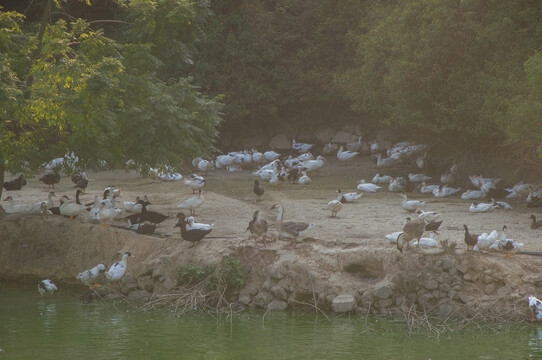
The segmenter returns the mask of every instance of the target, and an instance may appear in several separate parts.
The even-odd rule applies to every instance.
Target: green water
[[[80,288],[63,289],[52,298],[41,298],[35,286],[24,286],[0,283],[0,360],[11,359],[262,359],[516,359],[542,359],[542,326],[528,324],[524,327],[497,333],[471,330],[435,339],[419,335],[409,337],[401,324],[372,319],[369,331],[363,317],[331,317],[328,321],[322,315],[274,313],[242,313],[230,318],[224,315],[218,318],[194,313],[177,318],[166,311],[144,312],[132,307],[100,303],[82,305],[78,298]]]

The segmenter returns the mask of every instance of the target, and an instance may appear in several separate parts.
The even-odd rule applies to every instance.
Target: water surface
[[[472,329],[434,339],[421,335],[408,336],[403,324],[377,319],[369,319],[370,328],[366,326],[364,317],[331,316],[329,320],[311,313],[296,314],[247,312],[235,315],[216,317],[195,313],[177,317],[166,311],[143,312],[131,306],[107,303],[82,304],[79,300],[80,288],[63,289],[51,298],[40,298],[36,287],[9,283],[0,283],[0,359],[142,359],[434,359],[542,359],[542,326],[529,324],[522,328],[506,329],[498,333]]]

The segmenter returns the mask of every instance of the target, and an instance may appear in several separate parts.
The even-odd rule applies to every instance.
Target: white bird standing
[[[116,281],[120,281],[126,270],[127,266],[127,258],[132,255],[131,254],[130,252],[125,252],[122,257],[122,260],[111,265],[109,269],[105,274],[107,280],[111,282]]]
[[[403,209],[409,212],[413,212],[417,210],[421,207],[425,205],[425,201],[415,200],[407,200],[407,195],[403,192],[401,195],[403,199],[401,203]]]
[[[299,151],[301,153],[305,153],[309,151],[314,145],[315,144],[297,143],[296,143],[295,139],[292,139],[292,148]]]
[[[537,320],[542,320],[542,303],[539,299],[534,296],[529,296],[528,300],[529,304],[529,309],[530,307],[532,317],[531,319],[532,321]]]
[[[343,151],[343,146],[341,146],[338,151],[337,153],[337,157],[339,160],[340,161],[344,162],[345,167],[346,165],[348,160],[352,159],[354,157],[359,154],[359,152]]]
[[[205,200],[202,193],[202,189],[201,191],[200,189],[197,197],[193,197],[186,200],[184,202],[177,206],[178,208],[190,210],[191,215],[196,215],[195,211],[204,201]]]
[[[88,285],[91,289],[95,287],[96,286],[101,286],[95,282],[100,274],[100,273],[105,272],[105,267],[103,264],[99,264],[94,267],[90,269],[84,271],[80,273],[76,276],[76,278],[86,285]],[[90,282],[94,282],[94,285],[90,286]]]
[[[342,201],[341,203],[342,195],[343,194],[339,193],[338,198],[330,201],[329,203],[328,201],[327,207],[331,212],[331,217],[336,217],[337,213],[342,209],[343,205]]]

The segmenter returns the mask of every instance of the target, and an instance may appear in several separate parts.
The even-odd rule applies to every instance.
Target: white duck
[[[531,311],[532,316],[531,319],[532,321],[537,320],[542,320],[542,303],[539,299],[534,296],[529,296],[528,300],[529,304],[529,307]]]
[[[420,193],[423,194],[432,194],[434,190],[438,188],[440,186],[438,185],[428,185],[424,182],[423,182],[419,185],[420,187]]]
[[[303,185],[307,185],[311,183],[311,179],[308,175],[307,177],[306,171],[303,170],[302,172],[302,176],[298,179],[298,184]]]
[[[376,193],[381,187],[372,183],[366,183],[364,179],[360,179],[357,186],[357,190],[365,192]]]
[[[383,158],[382,153],[379,153],[377,160],[377,168],[385,168],[392,167],[398,163],[398,160],[394,158],[390,157],[386,158]]]
[[[292,139],[292,148],[296,150],[301,153],[305,153],[309,151],[314,145],[315,144],[297,143],[296,143],[295,139]]]
[[[69,203],[66,201],[70,200],[67,196],[63,195],[61,199],[62,204],[60,205],[59,210],[61,215],[65,216],[69,216],[70,220],[71,220],[76,216],[86,211],[87,207],[86,206],[74,203]]]
[[[484,233],[478,236],[478,241],[476,245],[474,246],[473,250],[478,251],[486,250],[488,253],[493,244],[497,243],[498,232],[497,230],[493,230],[490,234]]]
[[[440,220],[440,214],[434,211],[428,211],[418,210],[417,213],[418,213],[418,217],[419,219],[423,219],[427,222],[437,221]]]
[[[521,196],[527,196],[530,192],[534,190],[534,186],[530,184],[525,184],[521,182],[520,182],[513,187],[513,191]]]
[[[438,247],[438,243],[435,239],[435,234],[437,234],[439,233],[435,231],[431,231],[429,235],[429,237],[421,237],[417,243],[419,245],[427,247]]]
[[[122,257],[122,261],[112,264],[111,266],[107,272],[105,272],[106,279],[111,282],[116,281],[120,281],[126,270],[127,266],[127,258],[132,255],[131,254],[130,252],[125,252]]]
[[[407,200],[407,195],[403,192],[401,195],[403,199],[400,205],[404,208],[403,209],[409,212],[413,212],[417,210],[421,207],[425,205],[425,201],[415,200]]]
[[[468,190],[463,193],[462,192],[461,199],[466,200],[479,199],[483,199],[486,197],[487,193],[487,192],[480,190],[472,190],[468,189]]]
[[[100,206],[100,213],[99,211],[100,216],[100,220],[103,221],[103,226],[111,227],[110,226],[112,222],[116,217],[117,215],[117,209],[113,208],[108,208],[103,202]]]
[[[8,196],[3,200],[9,203],[7,205],[4,209],[7,214],[18,214],[29,213],[32,211],[32,207],[28,205],[24,204],[16,204],[11,196]]]
[[[193,192],[193,193],[199,190],[204,188],[206,184],[206,179],[201,176],[195,175],[197,174],[192,174],[189,179],[187,179],[184,181],[186,185],[190,187]]]
[[[257,164],[262,164],[264,161],[265,163],[265,158],[263,154],[263,153],[260,152],[253,148],[252,151],[252,161]]]
[[[321,169],[325,164],[326,159],[322,156],[320,155],[314,160],[309,160],[305,161],[300,164],[300,168],[303,169],[308,172],[317,171]]]
[[[355,152],[359,152],[361,150],[362,144],[361,139],[362,141],[362,136],[359,136],[356,142],[347,143],[346,148],[349,151]]]
[[[331,212],[331,217],[336,217],[337,213],[342,209],[343,205],[343,203],[339,200],[341,199],[335,199],[328,202],[327,207]],[[339,194],[339,197],[341,197],[341,194]]]
[[[401,231],[400,232],[396,232],[389,234],[385,235],[385,238],[389,240],[390,244],[397,244],[397,240],[399,236],[400,235],[404,232]]]
[[[393,179],[392,176],[386,175],[382,175],[381,177],[379,173],[377,173],[372,179],[372,183],[377,184],[389,184],[389,182]]]
[[[440,178],[441,183],[445,185],[451,185],[455,182],[456,178],[456,174],[453,172],[447,171],[443,173]]]
[[[357,191],[359,192],[343,193],[339,188],[338,191],[339,195],[337,199],[343,203],[351,203],[358,202],[359,198],[361,198],[364,194],[364,193]]]
[[[469,212],[476,213],[480,213],[489,212],[493,211],[497,207],[494,202],[490,202],[492,203],[472,203],[469,208]]]
[[[400,178],[392,178],[389,183],[388,187],[388,191],[393,192],[401,192],[405,191],[403,185],[399,179]]]
[[[195,213],[195,209],[199,207],[204,201],[205,200],[202,193],[202,189],[201,191],[200,189],[197,197],[193,197],[186,200],[184,202],[177,206],[178,208],[190,210],[191,215],[196,215]]]
[[[423,182],[427,181],[431,179],[431,177],[423,174],[415,174],[409,173],[408,177],[411,182]]]
[[[324,145],[322,153],[325,155],[328,155],[333,153],[336,151],[337,151],[338,146],[335,144],[330,142]]]
[[[446,197],[451,196],[461,191],[461,188],[454,188],[446,185],[444,186],[440,186],[433,191],[433,195],[436,197]]]
[[[338,151],[337,153],[337,157],[339,160],[340,161],[344,162],[344,165],[346,165],[348,160],[349,160],[358,155],[359,153],[360,152],[343,151],[343,146],[341,146]]]
[[[216,169],[221,169],[226,168],[226,169],[232,165],[235,159],[235,157],[228,155],[220,155],[216,157],[215,161],[215,165]]]
[[[273,161],[277,159],[282,155],[274,151],[267,151],[263,154],[266,161]]]
[[[193,230],[204,230],[204,231],[213,229],[215,224],[214,223],[210,225],[208,224],[200,223],[196,223],[194,217],[191,216],[187,218],[186,231]]]
[[[55,193],[51,191],[51,192],[48,193],[48,197],[47,201],[42,201],[35,203],[33,207],[32,208],[31,212],[36,213],[40,212],[41,210],[41,206],[44,202],[46,205],[47,209],[54,207],[54,203],[52,197],[56,197]]]
[[[90,282],[92,282],[96,283],[96,281],[101,272],[105,272],[105,267],[103,264],[99,264],[94,267],[90,269],[84,271],[80,273],[76,276],[76,278],[86,285],[90,286],[92,290],[92,288],[97,285],[92,286],[91,287]]]
[[[41,281],[38,285],[38,291],[42,297],[46,294],[50,294],[52,295],[55,291],[59,291],[56,285],[49,279],[46,279]]]
[[[210,170],[213,168],[213,164],[209,161],[204,159],[198,163],[198,169],[205,174]]]
[[[140,202],[140,198],[138,195],[135,202],[129,202],[127,201],[123,202],[123,208],[127,211],[135,213],[140,213],[142,210],[142,204],[138,202]],[[145,195],[145,201],[147,201],[147,197]]]

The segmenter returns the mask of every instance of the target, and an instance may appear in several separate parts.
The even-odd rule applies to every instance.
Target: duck
[[[490,202],[492,203],[472,203],[469,208],[469,212],[476,213],[490,212],[494,210],[497,207],[494,202]]]
[[[427,154],[422,155],[424,156],[419,156],[416,160],[415,162],[418,169],[422,170],[426,167],[425,166],[426,161],[425,161]]]
[[[435,239],[435,235],[439,234],[438,233],[437,231],[431,231],[429,235],[429,237],[423,237],[418,240],[417,245],[419,245],[427,247],[438,247],[438,243]],[[427,227],[426,230],[427,232]]]
[[[253,192],[257,197],[258,195],[258,199],[256,200],[260,200],[261,196],[264,194],[265,190],[263,187],[263,186],[260,185],[258,180],[256,180],[255,179],[253,188]]]
[[[404,232],[401,231],[400,232],[396,232],[389,234],[385,235],[385,238],[389,240],[390,244],[397,244],[397,240],[399,236],[400,235]]]
[[[383,157],[382,153],[379,153],[377,159],[377,168],[387,168],[395,166],[399,161],[396,159],[391,157],[385,158]]]
[[[311,179],[308,175],[307,177],[306,171],[302,171],[302,176],[300,176],[298,180],[298,184],[303,185],[307,185],[311,183]]]
[[[301,240],[307,237],[309,232],[314,226],[314,224],[310,224],[303,222],[283,221],[284,209],[281,204],[274,204],[271,209],[277,209],[278,213],[275,225],[280,237],[288,238],[292,240],[294,248],[295,248],[298,239]]]
[[[41,211],[42,205],[43,204],[45,204],[47,210],[53,207],[54,207],[53,197],[56,197],[55,193],[51,191],[51,192],[48,193],[48,196],[47,201],[41,201],[34,204],[31,211],[33,213],[37,213]]]
[[[438,188],[440,186],[438,185],[427,185],[426,182],[421,182],[420,186],[419,184],[420,193],[423,194],[432,194],[434,190]]]
[[[178,223],[173,227],[180,227],[182,239],[193,243],[192,247],[198,242],[200,241],[213,230],[211,226],[204,228],[197,228],[189,229],[188,227],[189,223],[185,220],[185,216],[182,212],[177,215]]]
[[[213,164],[210,161],[203,159],[198,163],[198,168],[203,174],[207,174],[207,172],[213,168]],[[235,162],[235,157],[234,160]]]
[[[341,189],[336,190],[339,194],[338,200],[342,203],[353,203],[358,202],[358,200],[365,194],[361,192],[360,191],[348,193],[342,193]]]
[[[451,196],[461,191],[461,188],[454,188],[447,185],[442,186],[441,184],[440,186],[433,191],[433,195],[436,197],[446,197]]]
[[[487,193],[481,190],[472,190],[468,189],[461,195],[461,199],[466,200],[479,199],[483,199],[485,198]]]
[[[407,220],[407,221],[403,228],[403,232],[398,236],[397,241],[397,248],[402,254],[404,245],[405,241],[407,245],[407,249],[409,249],[409,242],[414,239],[417,239],[419,244],[420,239],[424,233],[426,224],[424,220]]]
[[[266,161],[273,161],[278,159],[278,158],[282,155],[274,151],[267,151],[263,154]]]
[[[528,298],[529,307],[531,311],[531,321],[540,320],[542,320],[542,301],[541,301],[537,298],[536,297],[531,295]]]
[[[41,281],[38,285],[38,291],[42,297],[46,294],[48,294],[52,295],[55,291],[59,291],[56,285],[49,279],[46,279]]]
[[[107,281],[112,282],[116,281],[120,282],[120,280],[123,276],[125,273],[127,266],[127,258],[133,255],[129,252],[125,252],[122,257],[121,261],[116,263],[112,264],[107,272],[105,272],[105,276],[107,280]]]
[[[275,172],[269,181],[269,184],[275,187],[279,190],[280,190],[282,185],[284,182],[287,175],[284,171],[280,171],[282,172]]]
[[[60,176],[56,171],[53,173],[46,173],[38,180],[49,186],[47,187],[52,187],[54,190],[54,185],[60,182]]]
[[[372,183],[366,183],[364,179],[360,179],[357,186],[357,190],[365,192],[376,193],[381,187]]]
[[[425,205],[425,201],[416,200],[412,200],[408,201],[407,199],[407,195],[405,193],[401,193],[401,195],[403,199],[400,205],[404,208],[403,209],[409,212],[413,212],[419,210],[417,209]]]
[[[89,212],[89,219],[94,220],[100,221],[100,204],[98,196],[95,196],[94,199],[94,203],[90,205]]]
[[[357,140],[358,141],[347,143],[346,147],[347,151],[355,152],[359,152],[361,150],[362,146],[362,136],[359,136]]]
[[[7,196],[3,201],[9,202],[8,203],[8,204],[4,209],[7,214],[27,214],[32,212],[32,207],[28,205],[24,204],[16,204],[11,196]]]
[[[62,200],[61,204],[59,208],[60,214],[64,216],[68,216],[71,221],[75,216],[76,216],[82,213],[87,210],[87,206],[75,203],[68,203],[67,201],[71,199],[65,195],[60,199]]]
[[[513,187],[513,191],[521,196],[526,196],[532,191],[533,191],[535,186],[531,184],[525,184],[522,182],[520,182]]]
[[[296,143],[295,139],[292,139],[292,148],[296,150],[300,153],[305,153],[311,150],[311,149],[314,145],[315,144],[297,143]]]
[[[504,199],[508,197],[513,191],[514,190],[500,189],[496,189],[490,188],[486,194],[486,199],[489,200],[490,198],[499,199]]]
[[[141,213],[137,213],[127,216],[122,220],[126,220],[128,222],[128,226],[131,226],[135,224],[140,224],[146,221],[150,222],[154,224],[157,224],[162,222],[170,216],[153,211],[147,210],[147,204],[146,202],[139,200],[142,205],[142,209]]]
[[[372,183],[377,184],[389,184],[392,179],[393,179],[392,176],[386,175],[379,176],[381,175],[378,172],[372,179]]]
[[[502,257],[506,258],[510,258],[511,257],[510,253],[514,250],[515,246],[514,245],[514,241],[512,240],[507,240],[505,244],[502,248],[502,250],[506,252],[505,256]]]
[[[94,267],[90,269],[84,271],[78,274],[76,277],[79,280],[84,284],[88,286],[92,289],[96,286],[101,286],[96,283],[98,278],[100,274],[105,272],[106,268],[103,264],[99,264]],[[93,282],[94,284],[92,285],[89,283]]]
[[[186,219],[186,229],[189,230],[193,230],[197,229],[202,230],[206,230],[213,229],[215,224],[214,223],[210,225],[208,224],[200,223],[196,223],[194,217],[191,216]]]
[[[403,185],[400,181],[399,178],[392,178],[389,183],[388,187],[388,191],[393,192],[402,192],[406,191]]]
[[[342,209],[343,205],[343,203],[339,200],[341,199],[335,199],[328,202],[327,207],[331,212],[331,217],[336,217],[337,213]],[[339,194],[339,198],[342,198],[342,194]]]
[[[116,209],[112,208],[107,208],[105,203],[101,203],[100,208],[100,220],[103,221],[103,226],[111,227],[110,226],[112,221],[116,218],[117,214]]]
[[[249,230],[255,237],[255,241],[259,238],[263,238],[264,247],[266,244],[266,236],[268,229],[267,221],[261,218],[261,211],[256,210],[258,211],[254,211],[252,220],[249,221],[249,224],[246,230]]]
[[[440,214],[434,211],[428,211],[419,210],[417,211],[418,215],[418,218],[429,222],[433,221],[437,221],[440,220]]]
[[[537,220],[535,215],[533,213],[530,217],[532,221],[531,225],[531,229],[537,229],[542,227],[542,220]]]
[[[424,182],[429,180],[433,178],[432,177],[422,174],[415,174],[409,173],[408,177],[411,182]]]
[[[298,180],[300,176],[300,171],[298,166],[293,166],[288,173],[287,177],[288,183],[296,183]]]
[[[426,222],[426,231],[433,231],[438,230],[443,221],[441,219],[440,221],[436,221]]]
[[[202,192],[201,188],[198,192],[198,196],[197,197],[193,197],[186,200],[182,203],[177,206],[177,208],[190,210],[191,215],[195,216],[196,215],[195,211],[204,201],[205,200],[202,193]]]
[[[6,191],[12,191],[21,190],[22,186],[26,185],[26,181],[23,174],[21,174],[18,178],[7,181],[3,183],[3,186]]]
[[[228,155],[221,155],[217,156],[214,162],[215,168],[218,169],[224,169],[222,168],[228,169],[233,163],[235,159],[235,157]]]
[[[80,177],[74,187],[80,189],[84,194],[89,182],[86,171],[85,171],[83,172],[82,172]]]
[[[359,152],[343,151],[343,146],[341,145],[337,153],[337,157],[339,160],[339,161],[343,162],[345,166],[347,165],[347,161],[350,160],[356,156],[359,155]]]
[[[141,200],[139,196],[137,196],[135,202],[124,201],[123,204],[123,208],[127,211],[135,213],[140,213],[142,210],[143,204],[139,201]],[[144,201],[148,201],[148,199],[146,195],[145,196]]]
[[[323,148],[322,153],[325,155],[329,155],[337,151],[338,147],[337,145],[331,142],[325,144]]]
[[[488,200],[493,201],[497,209],[510,210],[514,209],[510,206],[510,204],[509,203],[502,201],[495,201],[495,200],[491,198]]]
[[[473,250],[475,245],[477,245],[478,239],[478,235],[472,234],[470,234],[468,229],[467,225],[464,224],[463,226],[464,230],[464,241],[467,246],[467,251],[472,250]]]
[[[481,251],[485,249],[488,253],[490,248],[497,240],[498,234],[498,230],[493,230],[490,234],[484,233],[480,234],[477,239],[477,243],[473,248],[473,250],[477,250]]]
[[[324,166],[326,161],[324,157],[320,155],[314,160],[306,160],[299,164],[299,168],[308,172],[316,171],[317,173]]]
[[[441,175],[440,180],[442,184],[447,185],[451,185],[455,183],[456,179],[456,175],[454,172],[446,171],[442,174]]]
[[[194,193],[205,187],[206,183],[206,181],[204,177],[196,175],[197,174],[191,174],[190,179],[187,179],[183,182],[188,186],[189,186],[193,193]]]
[[[153,234],[156,229],[156,224],[149,221],[145,221],[139,224],[137,224],[136,233],[145,235],[149,235]]]
[[[264,161],[265,163],[265,158],[263,154],[255,149],[256,148],[252,148],[252,159],[253,163],[260,164],[262,164]]]

